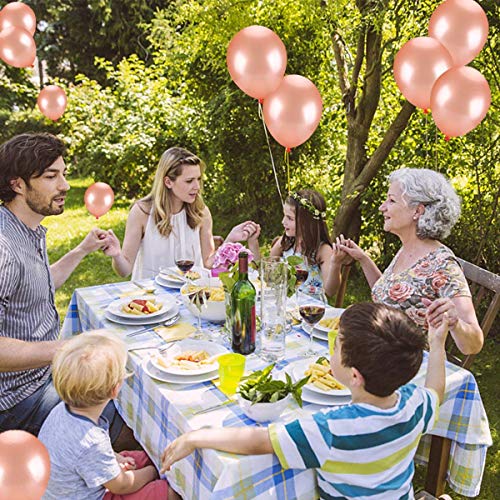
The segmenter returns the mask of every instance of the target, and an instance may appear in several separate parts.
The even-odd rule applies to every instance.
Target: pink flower
[[[436,267],[432,265],[430,261],[423,261],[415,267],[415,275],[419,277],[424,277],[432,275]]]
[[[217,250],[215,256],[213,267],[216,268],[223,268],[226,270],[238,261],[238,256],[241,251],[244,251],[248,253],[249,261],[253,261],[253,254],[244,246],[240,243],[223,243]]]
[[[439,294],[439,290],[443,287],[448,284],[449,278],[444,273],[440,272],[434,276],[434,277],[431,284],[432,288],[436,294]]]
[[[406,283],[397,283],[390,288],[388,292],[391,299],[397,302],[402,302],[409,298],[412,294],[414,290],[412,286]]]

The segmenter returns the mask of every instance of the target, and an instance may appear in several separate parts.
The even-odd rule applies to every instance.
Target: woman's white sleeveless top
[[[193,229],[188,226],[186,212],[184,209],[178,213],[171,216],[172,231],[168,237],[162,236],[157,230],[152,213],[149,215],[144,236],[137,255],[132,274],[132,280],[136,280],[153,278],[160,272],[160,267],[167,266],[175,266],[175,248],[179,245],[184,249],[188,244],[194,248],[196,266],[203,266],[200,238],[200,226]]]

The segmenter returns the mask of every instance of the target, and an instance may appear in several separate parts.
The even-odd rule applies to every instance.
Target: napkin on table
[[[167,342],[171,342],[184,339],[188,337],[197,330],[191,323],[181,322],[168,327],[158,327],[153,330],[159,335]]]

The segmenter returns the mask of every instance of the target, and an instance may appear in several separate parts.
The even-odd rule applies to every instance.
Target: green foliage
[[[294,383],[288,373],[285,373],[286,381],[273,379],[271,373],[276,364],[271,364],[264,369],[256,371],[247,376],[243,377],[238,387],[238,392],[243,398],[252,402],[252,404],[269,402],[273,403],[284,398],[291,393],[301,408],[302,406],[302,387],[309,381],[309,375]]]

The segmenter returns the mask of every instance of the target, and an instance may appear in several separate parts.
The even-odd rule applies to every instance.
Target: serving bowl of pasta
[[[182,286],[181,290],[181,297],[183,302],[191,313],[197,317],[199,313],[202,319],[213,322],[223,322],[225,319],[225,293],[221,281],[217,278],[202,278],[189,282]]]

